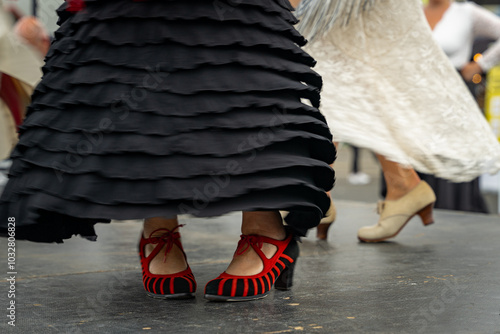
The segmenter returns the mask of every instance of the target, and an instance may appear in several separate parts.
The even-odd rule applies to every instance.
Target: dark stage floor
[[[294,289],[288,292],[274,291],[266,299],[244,303],[213,303],[203,299],[203,285],[224,270],[234,251],[239,235],[239,215],[235,214],[213,219],[184,219],[183,240],[190,263],[199,285],[196,299],[185,301],[165,301],[150,299],[144,294],[136,246],[141,224],[134,222],[98,225],[99,240],[95,244],[76,237],[62,245],[53,245],[17,242],[16,327],[7,326],[8,286],[7,280],[0,281],[2,318],[0,333],[258,333],[500,333],[500,220],[498,216],[476,215],[442,211],[435,212],[436,224],[426,228],[415,218],[394,241],[381,244],[362,244],[357,241],[356,232],[359,227],[376,221],[377,216],[372,205],[337,200],[339,213],[328,242],[318,242],[312,234],[302,242]],[[5,238],[2,244],[1,261],[5,276],[7,272],[6,245]]]

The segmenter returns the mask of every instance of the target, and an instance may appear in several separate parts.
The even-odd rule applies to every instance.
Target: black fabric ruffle
[[[215,131],[201,131],[168,136],[149,135],[124,133],[111,133],[107,135],[103,134],[96,139],[90,134],[78,132],[72,133],[54,131],[46,128],[41,128],[35,131],[24,132],[15,151],[22,151],[35,146],[48,152],[64,152],[80,156],[85,156],[90,154],[99,155],[134,153],[144,153],[157,156],[178,154],[205,155],[221,157],[263,150],[274,143],[297,142],[309,146],[312,154],[314,148],[318,147],[317,151],[330,145],[330,141],[322,136],[308,132],[291,129],[281,129],[275,132],[262,130],[260,128],[250,129]],[[334,158],[328,151],[321,156],[327,156],[325,160]]]
[[[296,22],[285,0],[240,0],[236,6],[232,1],[209,2],[198,0],[135,1],[127,0],[88,0],[84,10],[73,14],[65,11],[66,4],[59,9],[61,26],[47,56],[42,81],[36,89],[24,123],[20,130],[20,140],[12,155],[13,161],[9,181],[0,200],[0,234],[5,233],[5,217],[17,217],[17,238],[47,242],[60,242],[76,233],[95,241],[94,224],[115,219],[133,219],[180,214],[212,216],[238,210],[290,210],[288,224],[301,234],[318,224],[331,203],[325,193],[334,185],[334,174],[330,166],[336,155],[326,121],[319,111],[321,79],[310,67],[316,62],[299,47],[306,42],[291,25]]]
[[[202,92],[233,92],[237,93],[256,92],[271,92],[294,91],[313,100],[317,103],[319,99],[319,93],[318,86],[306,85],[300,82],[308,80],[307,74],[301,76],[300,74],[286,75],[259,68],[235,65],[217,66],[206,66],[193,70],[170,72],[156,72],[154,78],[144,77],[144,70],[122,68],[119,72],[112,67],[100,64],[79,67],[69,71],[61,70],[47,73],[44,77],[45,81],[40,89],[61,92],[65,95],[72,92],[72,86],[80,86],[86,89],[85,85],[92,86],[102,84],[110,90],[108,94],[112,95],[114,88],[113,84],[132,86],[128,90],[136,89],[154,92],[166,92],[179,95],[195,95]],[[235,83],[239,78],[245,78],[241,82]],[[320,85],[320,79],[316,83]]]
[[[91,174],[102,178],[132,180],[156,180],[164,178],[174,178],[179,179],[210,175],[226,175],[231,166],[238,166],[229,174],[233,176],[283,169],[291,167],[302,168],[310,168],[314,172],[315,184],[326,184],[332,181],[330,175],[331,171],[316,159],[304,157],[294,158],[287,152],[280,152],[279,145],[275,145],[269,149],[273,153],[259,152],[260,159],[255,159],[255,152],[225,157],[180,155],[173,157],[153,156],[142,153],[131,154],[127,153],[129,159],[127,168],[139,171],[132,176],[123,167],[123,155],[118,154],[107,156],[104,162],[100,156],[92,155],[83,157],[69,154],[65,152],[49,152],[36,148],[30,149],[24,154],[13,154],[21,161],[13,176],[21,176],[34,167],[38,168],[53,169],[62,174]],[[318,174],[325,179],[322,181]]]
[[[59,132],[69,132],[106,133],[112,131],[116,133],[138,133],[146,135],[158,135],[169,136],[193,131],[223,129],[264,128],[270,127],[269,120],[269,108],[237,108],[224,112],[212,112],[196,113],[190,117],[185,114],[181,116],[173,115],[157,114],[152,112],[130,111],[126,114],[126,122],[120,121],[119,116],[114,114],[106,107],[94,107],[82,105],[74,105],[67,109],[46,108],[42,113],[32,111],[29,117],[20,128],[21,133],[41,127],[49,128]],[[280,109],[276,107],[272,127],[291,127],[328,135],[329,131],[326,126],[322,115],[312,108],[306,109],[312,111],[308,114],[302,109],[295,110],[287,109],[286,113]]]
[[[277,14],[283,13],[283,11],[262,11],[262,7],[251,5],[238,4],[238,6],[243,6],[244,10],[231,10],[232,8],[225,10],[218,9],[215,3],[208,1],[200,0],[198,1],[191,1],[191,6],[186,6],[185,4],[174,1],[167,2],[163,1],[150,1],[146,9],[142,4],[132,2],[124,6],[122,2],[118,1],[111,1],[103,10],[95,11],[89,11],[85,10],[71,20],[70,24],[65,25],[63,28],[56,32],[56,37],[68,35],[73,30],[75,25],[84,24],[93,21],[97,23],[108,21],[116,20],[122,17],[144,21],[151,22],[156,25],[155,19],[167,20],[171,23],[177,21],[187,23],[193,20],[200,21],[208,21],[212,24],[222,22],[230,22],[239,23],[250,26],[254,25],[280,33],[294,40],[298,45],[305,45],[305,40],[290,24],[297,24],[297,19],[289,13],[280,16],[285,20],[268,20],[269,16],[273,16]]]
[[[299,22],[296,18],[290,11],[294,9],[290,4],[288,0],[249,0],[227,1],[221,1],[209,2],[202,0],[186,0],[187,8],[180,8],[183,12],[191,10],[196,6],[205,6],[210,5],[209,10],[216,13],[219,20],[224,20],[237,9],[245,12],[249,8],[256,8],[262,12],[278,16],[292,25]],[[123,0],[85,0],[86,6],[92,6],[106,1],[108,5],[112,3],[118,4],[119,6],[103,8],[101,6],[100,10],[109,12],[109,9],[120,10],[123,4]],[[141,0],[140,2],[148,2],[148,7],[162,1],[162,7],[154,7],[159,11],[164,11],[168,9],[172,10],[172,7],[165,7],[165,5],[176,6],[176,0]],[[73,16],[71,12],[67,11],[68,5],[64,2],[57,11],[59,18],[58,24],[61,25],[67,20]],[[144,13],[147,9],[141,7],[139,10]],[[135,5],[130,0],[126,5]],[[142,15],[143,18],[147,18],[143,13]],[[136,12],[134,15],[138,15]],[[154,15],[158,15],[156,12]]]
[[[71,52],[60,52],[53,55],[47,62],[43,69],[45,73],[52,71],[58,68],[68,70],[87,65],[96,64],[102,64],[113,67],[121,67],[134,69],[149,70],[152,76],[161,70],[168,73],[182,70],[192,70],[204,66],[236,65],[260,68],[281,73],[305,76],[306,82],[310,82],[317,87],[321,87],[321,77],[312,71],[308,65],[296,64],[293,55],[286,58],[280,55],[270,55],[262,52],[257,48],[243,48],[237,49],[225,47],[204,47],[198,46],[194,49],[188,46],[177,44],[170,45],[167,53],[164,46],[160,44],[150,46],[146,49],[140,46],[125,45],[119,46],[113,46],[100,42],[96,42],[85,47],[81,47]],[[304,57],[304,61],[309,61],[309,57]],[[150,68],[152,62],[155,66]],[[143,61],[148,58],[148,63]],[[283,55],[288,54],[283,51]],[[135,57],[130,57],[131,53]]]

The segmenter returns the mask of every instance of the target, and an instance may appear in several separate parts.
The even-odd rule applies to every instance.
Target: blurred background
[[[65,0],[0,0],[0,2],[3,2],[4,6],[14,6],[18,8],[24,15],[36,15],[49,31],[52,32],[56,30],[57,26],[57,17],[55,11]]]

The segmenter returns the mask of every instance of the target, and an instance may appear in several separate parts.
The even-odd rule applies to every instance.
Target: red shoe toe
[[[184,270],[175,274],[163,275],[152,274],[149,269],[150,262],[155,258],[164,246],[166,246],[165,257],[172,248],[174,244],[180,249],[186,258],[182,245],[179,240],[181,235],[176,230],[160,229],[166,231],[161,236],[145,238],[141,236],[139,248],[139,253],[141,261],[144,287],[148,296],[155,298],[166,299],[185,299],[194,297],[197,286],[194,276],[189,266]],[[157,244],[149,256],[145,256],[144,252],[146,244]],[[152,235],[161,230],[157,230],[150,234]]]

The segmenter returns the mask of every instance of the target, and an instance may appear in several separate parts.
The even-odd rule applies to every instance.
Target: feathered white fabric
[[[367,148],[397,162],[412,166],[417,170],[455,181],[468,181],[486,172],[497,172],[500,168],[500,145],[465,84],[440,47],[435,43],[423,13],[420,0],[377,0],[377,4],[368,11],[363,11],[345,27],[331,29],[328,33],[309,45],[308,50],[318,61],[316,69],[324,78],[321,110],[325,115],[336,140]]]
[[[362,12],[367,10],[372,7],[377,0],[303,0],[297,9],[296,15],[300,20],[297,29],[311,42],[329,32],[335,25],[342,26],[348,25],[351,20],[357,18]]]

